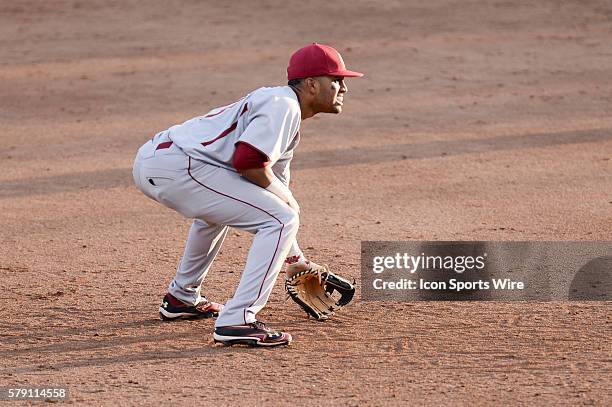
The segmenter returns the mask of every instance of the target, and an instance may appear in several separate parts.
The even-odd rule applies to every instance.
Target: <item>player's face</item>
[[[325,113],[333,113],[337,114],[341,113],[344,101],[344,96],[348,89],[348,88],[343,77],[331,76],[323,76],[318,78],[319,85],[319,92],[317,96],[318,111]]]

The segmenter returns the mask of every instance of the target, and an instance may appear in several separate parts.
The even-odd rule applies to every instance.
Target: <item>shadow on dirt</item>
[[[612,129],[592,129],[580,131],[529,134],[495,137],[483,139],[442,141],[417,144],[406,143],[356,148],[339,149],[330,151],[317,151],[309,153],[308,159],[298,157],[292,165],[292,169],[312,169],[337,166],[407,160],[412,160],[497,151],[537,148],[557,145],[587,143],[612,140]],[[39,195],[74,192],[84,190],[95,190],[129,186],[133,184],[130,167],[106,170],[64,174],[57,176],[29,178],[0,183],[0,199]]]

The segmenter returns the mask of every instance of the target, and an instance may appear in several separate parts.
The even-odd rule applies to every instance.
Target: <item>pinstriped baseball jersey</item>
[[[232,159],[237,142],[246,142],[266,155],[279,178],[288,180],[288,164],[293,155],[293,151],[299,139],[298,134],[301,118],[301,112],[299,102],[293,90],[287,86],[267,87],[258,89],[230,105],[214,109],[205,115],[191,119],[179,125],[172,126],[168,131],[169,138],[175,143],[188,155],[195,159],[233,170]]]

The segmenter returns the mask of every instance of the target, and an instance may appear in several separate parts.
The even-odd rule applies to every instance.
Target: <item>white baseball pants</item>
[[[161,143],[170,144],[166,132],[162,132],[141,147],[135,159],[133,173],[135,183],[144,194],[189,218],[194,218],[188,237],[183,258],[178,266],[176,275],[169,286],[169,292],[177,298],[187,303],[196,304],[201,300],[201,286],[222,244],[230,226],[252,233],[254,237],[238,287],[233,297],[225,305],[216,322],[216,326],[240,325],[254,322],[257,314],[266,304],[285,259],[299,228],[299,215],[274,194],[248,181],[235,172],[190,158],[174,144],[167,148],[157,149]]]

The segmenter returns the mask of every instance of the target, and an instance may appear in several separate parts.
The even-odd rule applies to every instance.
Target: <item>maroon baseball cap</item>
[[[354,77],[362,77],[363,73],[347,70],[343,60],[338,51],[331,47],[323,44],[314,43],[298,50],[291,56],[287,70],[288,80],[310,77],[329,75],[331,76]]]

